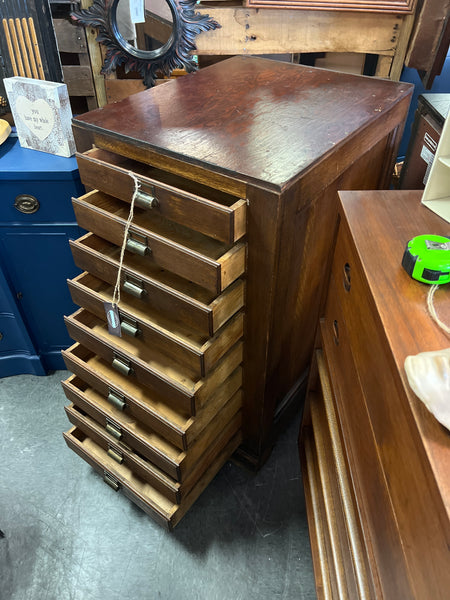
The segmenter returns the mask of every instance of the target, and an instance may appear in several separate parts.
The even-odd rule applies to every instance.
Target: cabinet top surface
[[[328,153],[336,150],[343,142],[365,126],[378,119],[382,122],[384,114],[398,101],[410,95],[412,87],[406,84],[308,67],[266,59],[238,56],[131,96],[121,101],[90,112],[74,119],[74,127],[94,131],[97,136],[106,135],[120,143],[131,144],[154,150],[166,156],[247,181],[259,182],[270,187],[281,188]]]
[[[410,405],[412,414],[440,485],[444,491],[443,497],[450,503],[450,433],[433,417],[410,389],[403,366],[406,356],[450,347],[450,339],[432,319],[427,309],[427,298],[429,286],[413,279],[407,274],[401,265],[403,253],[408,241],[415,236],[427,233],[449,236],[449,223],[421,204],[422,191],[396,191],[340,192],[342,213],[348,225],[367,281],[391,349],[396,367],[402,379]],[[450,284],[440,286],[435,295],[434,302],[437,314],[443,322],[450,324]]]

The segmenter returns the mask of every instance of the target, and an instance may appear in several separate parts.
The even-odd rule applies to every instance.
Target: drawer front
[[[238,342],[217,365],[206,378],[196,381],[191,380],[183,373],[172,366],[157,361],[157,356],[143,344],[135,340],[126,340],[110,335],[107,331],[105,323],[90,313],[82,309],[70,316],[65,318],[67,328],[72,338],[100,356],[121,374],[148,387],[170,405],[191,407],[193,402],[197,409],[205,404],[212,396],[216,390],[242,362],[242,342]]]
[[[200,335],[211,336],[244,305],[244,281],[237,280],[218,296],[166,272],[145,268],[139,260],[133,259],[125,258],[121,275],[121,290],[125,295],[140,299],[154,310],[169,318],[174,315],[188,327],[197,330]],[[70,243],[74,260],[78,267],[115,286],[119,265],[118,248],[88,233],[80,239]]]
[[[183,405],[190,406],[196,394],[196,382],[190,380],[182,373],[157,361],[153,353],[142,344],[135,340],[119,338],[108,333],[105,321],[98,318],[85,310],[81,309],[69,317],[65,317],[66,326],[70,336],[75,340],[81,343],[106,360],[118,372],[147,386],[156,393],[166,398],[171,398],[175,405]]]
[[[116,197],[126,202],[131,202],[135,188],[134,176],[139,184],[139,195],[137,199],[137,205],[206,235],[231,244],[245,235],[246,223],[246,201],[217,191],[137,162],[97,148],[82,154],[76,154],[81,178],[86,185]]]
[[[127,234],[126,251],[139,255],[161,267],[216,293],[219,293],[245,272],[245,244],[239,243],[231,247],[181,226],[159,218],[150,218],[143,209],[136,208]],[[120,247],[122,246],[128,218],[128,205],[110,196],[94,191],[78,199],[72,200],[78,224],[82,227]]]
[[[176,481],[180,480],[181,470],[180,466],[185,458],[185,452],[175,447],[158,435],[146,429],[139,423],[122,414],[117,414],[98,393],[83,382],[69,378],[63,385],[64,392],[68,400],[87,414],[122,445],[127,446],[151,462]]]
[[[178,505],[173,504],[162,494],[134,475],[132,471],[122,464],[121,466],[80,430],[74,427],[63,435],[68,447],[74,451],[99,473],[107,484],[115,491],[121,490],[126,496],[156,521],[170,530],[178,523],[228,459],[241,443],[241,437],[239,433],[233,436],[207,469],[192,489]]]
[[[18,180],[2,181],[2,201],[0,205],[0,224],[11,224],[32,225],[48,223],[69,223],[76,226],[74,213],[70,198],[86,193],[79,179],[51,179],[51,173],[48,180]]]
[[[171,530],[171,522],[178,505],[174,504],[158,491],[138,477],[125,465],[120,465],[113,459],[100,447],[80,430],[74,427],[63,435],[68,447],[74,451],[101,475],[106,483],[115,491],[122,490],[124,494],[139,506],[156,521]]]
[[[326,361],[329,369],[333,396],[336,406],[336,411],[345,441],[347,458],[356,497],[360,499],[358,510],[361,516],[361,523],[368,555],[375,557],[375,563],[380,576],[374,575],[374,581],[394,581],[399,598],[409,586],[402,546],[399,538],[397,525],[385,476],[365,399],[354,362],[345,318],[338,300],[339,296],[333,274],[330,280],[328,298],[324,318],[321,323],[321,331]],[[390,549],[387,554],[386,548]]]
[[[178,482],[185,481],[187,477],[200,463],[204,464],[203,457],[210,445],[214,443],[223,430],[232,422],[234,423],[234,434],[241,425],[240,411],[242,403],[241,393],[238,391],[217,413],[188,451],[184,452],[173,446],[159,436],[143,428],[141,424],[112,409],[104,398],[82,381],[73,377],[63,383],[63,388],[68,399],[93,419],[115,438],[120,446],[127,445],[157,466],[168,475]]]
[[[217,362],[243,335],[243,313],[238,313],[224,325],[214,337],[207,340],[196,332],[184,327],[176,321],[162,318],[157,312],[149,313],[144,303],[138,299],[128,298],[123,295],[120,302],[119,316],[122,326],[122,335],[136,337],[150,347],[157,347],[159,352],[186,368],[191,377],[203,378],[213,367]],[[104,318],[105,314],[104,302],[112,302],[113,294],[113,287],[85,272],[68,283],[73,302],[86,309],[100,318]]]
[[[145,481],[175,504],[180,503],[180,484],[166,476],[164,472],[148,461],[136,454],[130,449],[123,445],[118,444],[114,437],[110,435],[93,420],[74,405],[73,404],[65,408],[66,413],[70,422],[92,440],[100,447],[114,460],[119,464],[123,464],[128,468],[138,477]]]
[[[308,396],[308,410],[311,421],[311,431],[308,436],[309,428],[305,428],[302,441],[304,454],[307,461],[304,465],[307,494],[314,496],[314,503],[309,503],[309,519],[320,520],[324,524],[323,533],[317,540],[320,557],[314,556],[317,571],[322,571],[324,587],[334,591],[329,597],[344,598],[376,598],[366,560],[364,543],[360,525],[358,508],[354,502],[351,487],[351,477],[347,470],[339,428],[333,409],[333,401],[325,387],[317,392],[311,392]],[[318,528],[313,528],[314,535]]]
[[[175,446],[182,450],[188,449],[211,420],[228,401],[242,386],[242,368],[238,366],[216,391],[212,398],[198,412],[193,419],[191,413],[177,412],[160,399],[157,395],[151,394],[147,388],[131,381],[114,370],[106,362],[86,348],[77,343],[62,353],[67,369],[78,376],[85,383],[99,393],[110,406],[111,413],[119,416],[122,411],[126,417],[139,422],[145,427],[159,435]]]
[[[410,409],[403,386],[399,378],[385,334],[380,322],[357,256],[343,228],[338,237],[335,259],[333,267],[337,281],[343,281],[342,276],[344,272],[346,285],[337,283],[337,291],[348,330],[355,364],[364,393],[367,408],[387,486],[409,572],[414,574],[414,581],[409,583],[411,588],[430,589],[430,597],[439,597],[439,574],[445,571],[442,550],[445,544],[443,529],[437,525],[437,519],[433,516],[440,511],[440,504],[434,507],[433,503],[438,496],[435,491],[435,481],[431,479],[426,467],[427,459],[421,454],[422,446],[418,443],[416,427],[411,420]],[[396,581],[401,589],[397,597],[411,597],[405,575],[402,580],[402,571],[395,569]],[[427,547],[427,554],[415,552],[415,548]],[[436,582],[436,591],[430,588],[430,582]],[[419,580],[420,574],[428,573],[425,579]],[[424,489],[430,490],[428,494],[423,493]]]

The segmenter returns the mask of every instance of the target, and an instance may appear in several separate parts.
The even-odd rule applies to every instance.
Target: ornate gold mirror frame
[[[170,9],[172,20],[172,31],[168,40],[159,48],[152,50],[142,50],[135,47],[124,38],[120,31],[117,16],[117,7],[120,0],[95,0],[90,8],[72,12],[70,17],[78,23],[86,27],[93,27],[98,29],[97,41],[107,48],[106,54],[101,73],[108,74],[116,70],[119,65],[124,65],[125,72],[135,71],[140,73],[146,87],[153,87],[158,72],[168,76],[175,69],[185,69],[188,73],[197,70],[197,64],[192,55],[196,52],[195,37],[202,32],[222,27],[214,19],[194,11],[196,0],[165,0]]]

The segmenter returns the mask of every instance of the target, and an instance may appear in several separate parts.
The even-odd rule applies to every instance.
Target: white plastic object
[[[425,352],[412,356],[408,356],[405,360],[404,365],[409,384],[414,392],[423,402],[436,419],[450,431],[450,347],[439,351]]]

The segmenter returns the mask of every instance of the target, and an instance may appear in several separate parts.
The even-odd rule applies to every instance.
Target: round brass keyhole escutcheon
[[[40,207],[40,203],[34,196],[26,194],[22,194],[17,196],[14,203],[14,207],[20,212],[27,214],[32,214],[38,211]]]

